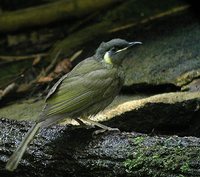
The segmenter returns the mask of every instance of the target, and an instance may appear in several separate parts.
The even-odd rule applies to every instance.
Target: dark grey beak
[[[143,43],[138,41],[136,42],[130,42],[128,46],[128,48],[134,45],[141,44]]]

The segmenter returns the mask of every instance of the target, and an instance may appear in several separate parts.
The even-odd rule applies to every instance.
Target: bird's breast
[[[44,113],[41,120],[42,122],[48,118],[49,122],[53,122],[64,117],[78,117],[85,116],[94,115],[103,110],[112,102],[119,92],[122,86],[124,81],[124,77],[123,70],[118,67],[107,67],[103,65],[99,62],[93,60],[89,60],[83,64],[75,68],[68,76],[63,78],[58,84],[58,85],[54,91],[48,98],[46,107],[43,113]]]

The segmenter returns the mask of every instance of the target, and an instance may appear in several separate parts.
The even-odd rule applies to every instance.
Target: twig
[[[168,10],[161,13],[156,14],[152,16],[147,17],[149,18],[144,18],[144,19],[138,22],[134,22],[132,23],[126,24],[122,26],[114,28],[108,31],[109,33],[113,33],[116,32],[130,28],[134,26],[137,26],[139,24],[145,24],[145,23],[159,19],[165,16],[168,16],[176,13],[181,12],[189,8],[191,6],[189,5],[184,5],[182,6],[173,8],[173,9]]]
[[[13,83],[9,85],[0,93],[0,100],[7,95],[12,92],[16,90],[17,88],[17,87],[16,83]]]
[[[71,61],[71,62],[75,60],[78,56],[80,56],[83,51],[84,50],[80,50],[76,52],[68,59]]]
[[[61,48],[57,53],[55,57],[52,61],[51,63],[42,74],[46,75],[50,73],[50,72],[55,66],[59,58],[60,52],[61,54]]]
[[[38,53],[40,54],[36,54],[24,56],[0,56],[0,60],[8,61],[9,62],[18,61],[22,60],[33,59],[37,57],[45,57],[49,54],[45,53]]]

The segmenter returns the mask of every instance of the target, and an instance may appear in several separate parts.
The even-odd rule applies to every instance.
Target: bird
[[[14,171],[17,167],[20,161],[28,146],[35,136],[40,128],[49,126],[58,122],[65,118],[71,118],[75,120],[80,124],[85,121],[104,130],[113,130],[114,128],[109,127],[88,118],[91,116],[94,116],[98,113],[106,108],[114,99],[118,94],[122,87],[125,79],[125,73],[122,66],[122,62],[126,57],[128,49],[132,48],[133,46],[139,44],[143,44],[140,42],[129,42],[123,39],[117,38],[118,39],[113,39],[107,42],[102,42],[97,49],[94,55],[84,60],[75,66],[71,71],[60,78],[50,90],[46,97],[44,106],[41,112],[37,121],[33,125],[27,133],[19,146],[9,159],[6,165],[6,169],[9,171]]]

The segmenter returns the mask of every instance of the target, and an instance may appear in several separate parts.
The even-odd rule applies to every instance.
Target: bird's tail
[[[6,165],[6,169],[10,171],[14,171],[17,167],[27,147],[38,131],[41,125],[41,123],[38,123],[34,124],[28,132],[25,137],[22,141],[18,148],[16,150],[12,155],[8,161]]]

